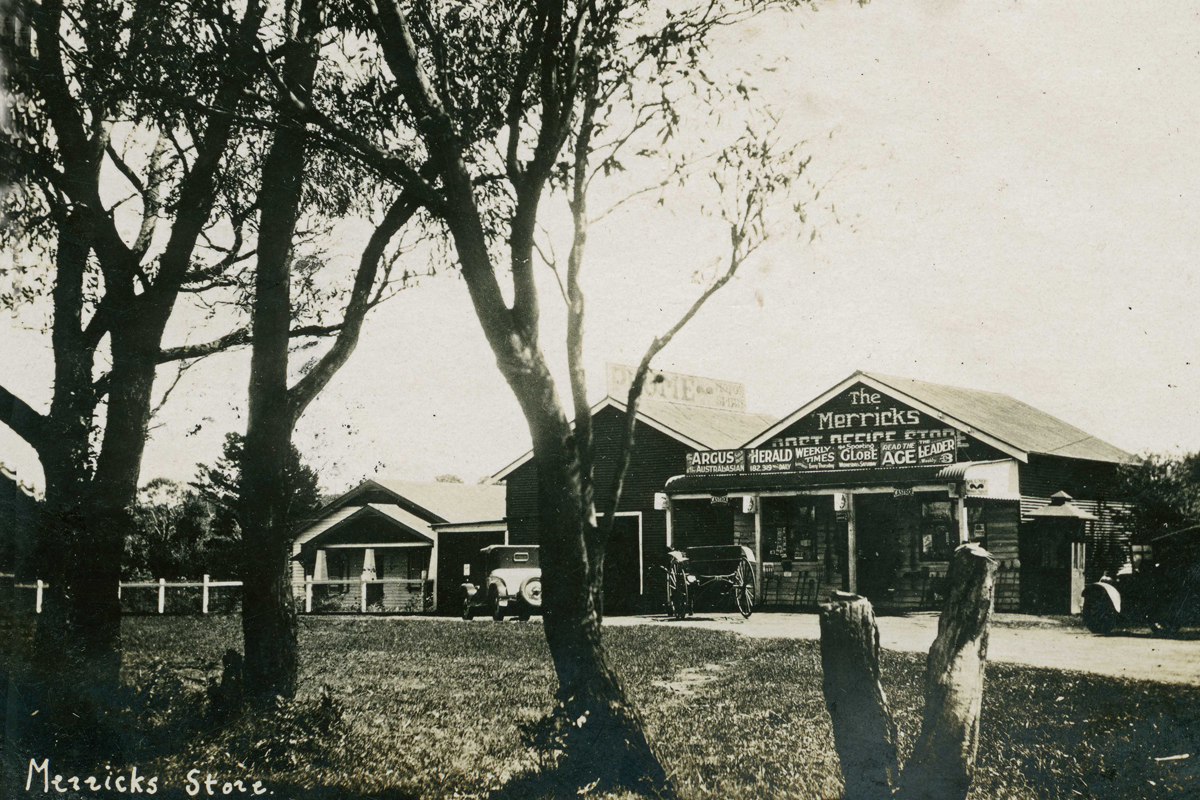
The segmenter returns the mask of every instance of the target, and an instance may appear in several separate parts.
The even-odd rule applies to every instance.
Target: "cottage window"
[[[330,580],[339,581],[347,581],[351,580],[350,569],[350,561],[348,552],[344,550],[326,550],[326,557],[327,570]],[[331,585],[329,592],[346,593],[350,592],[350,586],[346,583]]]
[[[948,498],[938,497],[929,497],[921,500],[921,517],[919,531],[918,550],[921,561],[948,561],[958,539],[956,507]]]

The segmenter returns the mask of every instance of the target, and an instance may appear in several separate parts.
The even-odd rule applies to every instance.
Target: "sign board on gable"
[[[946,425],[943,421],[912,408],[882,393],[859,384],[838,395],[792,424],[764,447],[746,450],[713,451],[689,454],[686,474],[782,473],[943,466],[957,463],[959,449],[967,446],[962,432]]]
[[[649,370],[641,398],[645,401],[664,401],[713,408],[741,411],[746,409],[744,384],[654,370]],[[623,402],[626,398],[637,368],[609,362],[606,366],[607,395]]]

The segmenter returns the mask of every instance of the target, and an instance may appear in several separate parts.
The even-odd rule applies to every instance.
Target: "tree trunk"
[[[930,650],[927,661],[924,711],[921,732],[903,774],[901,794],[905,800],[963,800],[970,786],[977,749],[989,624],[995,585],[996,561],[978,545],[966,544],[955,550],[947,577],[948,597],[938,625],[938,635]]]
[[[594,556],[585,549],[589,526],[594,527],[594,515],[583,501],[580,464],[574,449],[570,428],[564,419],[557,425],[542,424],[534,438],[538,472],[539,539],[543,574],[543,612],[545,632],[559,683],[558,698],[567,724],[561,777],[567,793],[594,782],[598,791],[622,788],[645,792],[665,792],[668,788],[666,775],[644,735],[642,722],[629,701],[615,672],[609,667],[601,639],[601,620],[587,579],[589,559]]]
[[[820,606],[821,651],[824,695],[833,725],[834,737],[844,779],[846,800],[872,800],[889,797],[898,775],[895,727],[880,680],[878,629],[871,604],[864,596],[837,593],[836,601]]]
[[[41,718],[30,732],[32,744],[44,739],[57,743],[64,757],[84,761],[108,754],[115,743],[103,733],[119,687],[119,610],[114,614],[123,530],[109,524],[92,508],[90,438],[97,401],[92,378],[94,351],[85,341],[80,322],[83,305],[83,279],[94,230],[89,209],[77,209],[59,230],[52,298],[54,313],[52,340],[55,358],[54,392],[38,449],[46,483],[46,495],[39,523],[34,576],[50,584],[38,619],[32,692]],[[100,597],[111,584],[111,598]]]
[[[293,112],[283,111],[263,166],[259,202],[261,209],[252,321],[252,349],[247,432],[243,454],[241,513],[243,544],[243,632],[245,648],[244,678],[247,700],[261,708],[276,696],[294,697],[298,681],[297,620],[290,588],[284,470],[295,422],[288,391],[288,352],[292,311],[290,300],[292,246],[302,198],[307,135],[304,124]],[[309,96],[318,58],[317,45],[321,0],[304,0],[300,7],[298,37],[287,43],[282,75],[290,90],[305,98]]]

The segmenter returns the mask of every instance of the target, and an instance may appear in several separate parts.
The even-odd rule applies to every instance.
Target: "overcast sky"
[[[1199,296],[1193,255],[1200,249],[1200,92],[1200,13],[1181,2],[1070,3],[918,0],[881,0],[867,6],[825,4],[818,13],[769,16],[721,40],[716,68],[765,72],[759,96],[784,114],[788,134],[809,141],[812,178],[825,186],[812,214],[818,238],[785,230],[719,295],[656,361],[659,368],[744,382],[750,409],[785,415],[858,368],[1008,393],[1132,452],[1200,449],[1200,382],[1196,370]],[[528,430],[475,321],[462,282],[450,275],[431,279],[373,313],[355,356],[301,421],[296,441],[334,491],[372,473],[418,480],[453,472],[470,482],[497,470],[528,448]],[[632,362],[700,288],[687,277],[722,254],[721,228],[693,214],[698,198],[684,195],[660,209],[641,206],[611,217],[593,231],[586,287],[589,296],[588,357],[598,400],[606,361]],[[187,374],[151,436],[142,477],[190,478],[196,462],[216,458],[224,432],[244,428],[247,357],[212,358]],[[4,382],[40,408],[49,404],[51,364],[48,342],[7,316],[0,323],[0,371]],[[561,364],[562,307],[548,273],[543,274],[544,340],[556,364]],[[40,483],[36,459],[10,432],[2,431],[0,459]],[[335,246],[353,254],[362,244],[352,227]],[[176,327],[171,343],[189,336]],[[564,232],[552,214],[550,231]]]

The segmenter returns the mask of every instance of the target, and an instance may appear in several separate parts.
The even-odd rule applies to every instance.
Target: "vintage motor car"
[[[1123,569],[1114,579],[1106,576],[1084,588],[1082,615],[1085,625],[1094,633],[1108,633],[1118,626],[1147,624],[1154,633],[1170,636],[1176,635],[1182,626],[1200,624],[1200,525],[1159,537],[1151,541],[1150,554],[1134,569]]]
[[[478,612],[486,609],[497,622],[510,613],[526,621],[533,613],[540,612],[542,587],[537,546],[492,545],[481,549],[472,560],[469,577],[462,585],[464,596],[462,617],[469,620]]]

